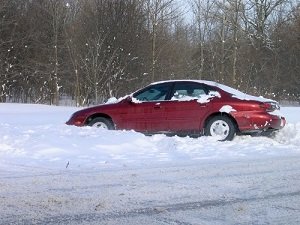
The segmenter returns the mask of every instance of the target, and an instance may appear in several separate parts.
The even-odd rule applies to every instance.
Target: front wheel
[[[232,141],[236,133],[236,129],[234,124],[232,120],[229,117],[225,116],[216,116],[211,119],[208,122],[205,128],[205,135],[210,136],[216,137],[219,141]]]
[[[109,119],[102,117],[97,117],[93,119],[88,123],[88,127],[89,126],[105,129],[110,130],[114,130],[115,128],[113,122]]]

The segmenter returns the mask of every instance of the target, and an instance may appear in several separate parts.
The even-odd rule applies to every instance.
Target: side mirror
[[[132,96],[127,96],[125,100],[130,103],[135,104],[140,103],[142,102]]]
[[[127,96],[126,99],[126,101],[131,102],[132,102],[132,96]]]

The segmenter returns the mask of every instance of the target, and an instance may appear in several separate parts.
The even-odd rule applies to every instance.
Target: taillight
[[[260,108],[261,108],[268,112],[272,112],[276,110],[279,110],[280,108],[280,107],[277,102],[266,102],[264,103],[260,103]]]

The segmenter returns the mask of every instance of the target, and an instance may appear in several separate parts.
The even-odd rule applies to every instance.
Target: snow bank
[[[254,159],[262,159],[268,157],[278,157],[289,155],[300,154],[300,118],[298,118],[300,108],[283,108],[283,113],[287,116],[288,125],[272,139],[264,137],[257,137],[243,136],[237,137],[231,142],[218,142],[212,137],[193,138],[169,137],[162,135],[147,136],[133,131],[109,131],[88,127],[80,127],[68,126],[64,124],[70,116],[78,108],[37,105],[13,104],[0,104],[0,163],[3,170],[36,168],[45,169],[72,169],[93,168],[110,169],[124,167],[137,167],[158,166],[162,164],[178,165],[182,164],[205,163],[233,160]]]

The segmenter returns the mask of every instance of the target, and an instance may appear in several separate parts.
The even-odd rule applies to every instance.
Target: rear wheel
[[[93,119],[88,123],[88,127],[89,126],[105,129],[110,130],[114,130],[115,128],[113,122],[109,119],[102,117],[97,117]]]
[[[216,137],[219,141],[231,141],[234,137],[236,133],[236,129],[234,124],[232,120],[229,117],[225,116],[215,116],[209,120],[205,128],[205,135],[210,136]]]

